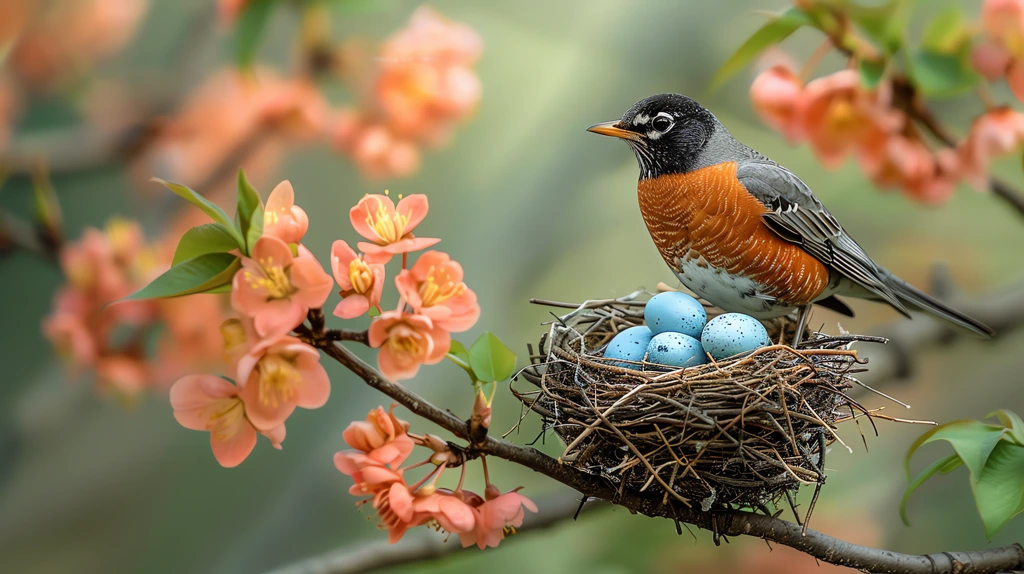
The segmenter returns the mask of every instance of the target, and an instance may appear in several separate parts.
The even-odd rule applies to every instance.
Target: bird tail
[[[933,297],[897,277],[887,270],[883,270],[885,284],[905,305],[911,309],[925,312],[941,318],[954,325],[984,338],[992,337],[996,333],[990,327],[960,312],[955,310]]]

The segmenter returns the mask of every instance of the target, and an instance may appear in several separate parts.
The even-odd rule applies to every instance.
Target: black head
[[[641,179],[650,178],[673,173],[685,173],[701,166],[700,155],[720,125],[712,114],[690,98],[679,94],[662,94],[649,97],[636,103],[617,121],[607,122],[591,126],[588,131],[620,138],[628,143],[633,150],[639,163]]]

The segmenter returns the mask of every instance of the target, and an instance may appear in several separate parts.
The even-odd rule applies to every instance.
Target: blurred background
[[[281,179],[290,179],[311,223],[304,243],[325,263],[333,239],[355,240],[346,212],[364,193],[426,193],[432,210],[418,233],[445,238],[442,247],[463,265],[484,312],[464,341],[493,330],[520,355],[546,331],[547,309],[528,304],[531,297],[569,301],[620,296],[661,282],[678,285],[652,245],[636,208],[636,162],[626,146],[583,131],[593,123],[618,118],[634,101],[662,91],[689,94],[711,109],[736,137],[798,173],[876,260],[918,286],[927,287],[933,263],[944,263],[964,297],[1004,291],[1024,280],[1024,224],[996,198],[963,187],[942,206],[924,207],[897,193],[878,192],[850,162],[837,171],[825,171],[805,147],[793,147],[761,124],[749,106],[748,89],[755,70],[746,70],[709,96],[709,79],[728,56],[764,19],[756,12],[784,8],[779,0],[629,2],[604,0],[495,2],[436,0],[429,6],[480,34],[484,50],[475,68],[483,91],[478,105],[441,145],[424,147],[417,168],[382,173],[322,142],[275,141],[240,155],[220,181],[204,166],[167,152],[102,155],[99,142],[154,104],[193,96],[212,74],[234,67],[233,33],[210,0],[149,1],[122,47],[98,57],[87,74],[49,86],[47,75],[21,91],[3,153],[10,175],[0,194],[0,207],[28,218],[32,203],[32,158],[48,149],[48,172],[62,208],[65,234],[70,240],[118,215],[139,220],[152,239],[167,231],[186,204],[146,178],[154,175],[180,181],[225,202],[239,163],[264,195]],[[205,434],[187,431],[175,422],[163,388],[152,389],[127,402],[96,391],[88,374],[72,383],[40,326],[65,278],[53,261],[16,249],[0,260],[0,365],[0,572],[260,573],[329,550],[385,540],[347,492],[350,481],[331,464],[345,426],[387,400],[335,364],[325,361],[334,388],[323,409],[296,413],[282,452],[261,446],[239,468],[223,469],[213,460]],[[673,572],[677,571],[818,572],[815,559],[753,539],[735,539],[717,549],[706,532],[676,534],[674,524],[606,507],[536,534],[526,528],[496,549],[469,551],[400,569],[405,572]],[[855,452],[832,448],[829,477],[812,521],[814,528],[849,541],[910,553],[986,548],[1024,539],[1024,520],[1013,521],[990,543],[985,540],[963,469],[927,483],[910,503],[911,529],[901,525],[897,509],[905,484],[901,457],[924,428],[878,421],[880,437],[868,434],[866,450],[854,424],[840,430]],[[914,406],[891,414],[938,421],[982,417],[999,407],[1024,412],[1024,330],[990,341],[963,340],[916,354],[911,378],[885,381],[883,390]],[[406,24],[420,3],[397,0],[354,0],[324,13],[334,42],[360,37],[371,46]],[[300,19],[294,11],[276,10],[254,55],[257,63],[286,73],[296,67]],[[435,403],[467,416],[473,396],[460,370],[448,362],[426,369],[406,385]],[[575,493],[521,467],[494,461],[500,487],[526,486],[523,493],[540,502]],[[854,301],[857,318],[841,321],[846,330],[874,335],[901,318],[885,306]],[[500,433],[516,424],[521,408],[505,388],[499,390],[491,429]],[[802,60],[820,43],[820,35],[801,31],[784,44]],[[966,122],[978,104],[954,101],[939,105],[942,115]],[[530,416],[511,439],[523,445],[536,437],[540,423]],[[996,167],[1010,182],[1024,186],[1018,157]],[[838,316],[817,310],[813,321],[836,333]],[[324,88],[328,98],[343,101],[352,95],[336,86]],[[563,446],[551,435],[540,448],[557,456]],[[963,2],[968,13],[976,13],[981,2]],[[428,424],[411,418],[414,430],[427,430]],[[842,66],[836,58],[823,61],[822,68]],[[210,130],[231,130],[210,118]],[[867,406],[885,404],[868,395]],[[947,447],[931,445],[929,457]]]

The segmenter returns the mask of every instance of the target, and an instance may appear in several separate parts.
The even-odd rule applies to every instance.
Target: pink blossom
[[[832,75],[816,79],[808,84],[805,90],[802,120],[802,129],[819,159],[827,167],[837,167],[850,151],[864,149],[874,149],[882,141],[901,127],[904,121],[904,117],[889,107],[889,88],[883,84],[878,90],[870,91],[861,87],[859,75],[855,70],[843,70]]]
[[[368,333],[369,343],[372,348],[379,348],[378,363],[382,374],[393,381],[408,379],[415,376],[421,364],[435,364],[443,360],[450,347],[450,336],[448,332],[434,325],[428,316],[405,313],[400,310],[396,310],[383,313],[372,321]]]
[[[390,410],[385,412],[382,406],[369,412],[365,421],[353,421],[343,433],[344,440],[353,448],[367,454],[368,458],[378,463],[399,467],[413,451],[414,445],[412,439],[406,434],[410,424],[397,418],[393,412],[395,405],[392,405]]]
[[[294,337],[284,335],[257,342],[246,355],[239,359],[237,367],[237,379],[240,389],[240,397],[244,400],[248,418],[254,427],[261,430],[272,429],[284,423],[296,407],[315,409],[324,405],[329,397],[330,385],[326,371],[320,363],[320,355],[317,350]]]
[[[421,250],[438,243],[440,239],[428,238],[413,238],[412,232],[426,216],[429,208],[426,196],[421,194],[410,195],[400,200],[397,207],[387,195],[371,194],[363,197],[350,211],[350,221],[358,234],[370,241],[357,243],[359,248],[365,254],[364,259],[370,263],[387,263],[394,255]]]
[[[236,386],[215,375],[190,375],[179,379],[170,389],[170,399],[176,420],[184,427],[192,430],[209,431],[212,449],[215,457],[222,466],[231,468],[238,465],[250,454],[256,443],[257,431],[246,417],[246,407]],[[280,448],[285,436],[285,430],[282,426],[266,430],[265,434],[276,448]]]
[[[452,332],[463,332],[471,328],[479,318],[480,310],[475,293],[463,283],[463,270],[460,264],[451,260],[448,254],[437,251],[428,251],[421,255],[411,269],[401,271],[396,280],[396,285],[402,300],[409,304],[416,313],[429,317],[436,328]]]
[[[476,544],[479,548],[496,547],[504,537],[506,529],[514,533],[516,528],[521,527],[524,517],[524,507],[533,512],[537,512],[538,508],[531,500],[518,493],[519,488],[501,495],[493,485],[489,485],[486,492],[487,496],[487,501],[473,508],[476,515],[474,530],[466,532],[459,532],[460,540],[464,548]]]
[[[357,254],[344,240],[336,240],[332,246],[331,259],[332,272],[335,280],[341,289],[342,300],[335,308],[332,314],[343,319],[351,319],[365,314],[370,308],[379,306],[384,285],[385,269],[384,264],[371,264]]]
[[[132,397],[144,389],[149,381],[149,373],[146,363],[141,358],[122,355],[112,355],[99,358],[96,363],[96,375],[101,388],[111,389],[123,397]]]
[[[294,258],[287,244],[274,236],[263,236],[258,239],[252,250],[252,258],[242,257],[242,269],[234,276],[231,294],[231,304],[236,311],[254,319],[256,330],[261,336],[269,337],[286,333],[302,322],[310,308],[322,307],[334,283],[309,251],[300,246],[298,256]]]
[[[271,193],[267,201],[264,216],[264,234],[276,237],[286,243],[293,244],[300,243],[308,228],[308,216],[302,208],[294,204],[294,193],[291,183],[286,180],[277,185]]]
[[[750,87],[750,95],[754,108],[765,122],[783,134],[791,142],[801,141],[803,135],[803,127],[801,121],[802,108],[804,104],[804,86],[796,74],[785,65],[776,65],[758,75]]]
[[[357,496],[374,495],[379,492],[390,488],[392,484],[403,481],[401,471],[394,470],[369,457],[366,453],[356,450],[338,451],[334,457],[334,462],[337,469],[342,473],[352,477],[354,482],[348,493]]]
[[[1016,150],[1024,141],[1024,115],[1008,107],[1004,107],[987,112],[975,119],[967,136],[958,149],[963,167],[965,179],[978,189],[986,189],[988,184],[990,164],[993,158],[1008,154]]]

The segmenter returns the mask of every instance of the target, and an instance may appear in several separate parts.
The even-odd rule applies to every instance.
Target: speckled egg
[[[703,364],[707,361],[700,341],[688,335],[674,332],[656,334],[651,340],[647,348],[647,362],[676,367],[688,367]]]
[[[700,337],[703,328],[707,320],[707,315],[702,305],[692,296],[679,292],[663,292],[652,297],[645,306],[644,313],[645,322],[654,334],[670,332],[681,333],[694,338]]]
[[[604,354],[605,358],[622,359],[638,362],[642,361],[652,338],[653,334],[647,326],[638,326],[629,328],[617,334],[608,345]],[[617,366],[640,370],[642,365],[626,363],[611,363]]]
[[[704,328],[701,335],[701,342],[705,351],[715,359],[719,360],[772,344],[764,326],[755,318],[739,313],[726,313],[710,320]]]

